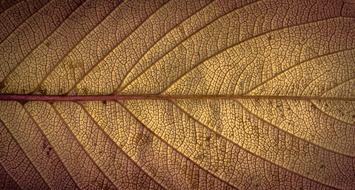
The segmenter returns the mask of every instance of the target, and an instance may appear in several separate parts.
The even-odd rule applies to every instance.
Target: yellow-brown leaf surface
[[[0,5],[0,189],[7,189],[260,189],[355,189],[355,2],[350,0],[104,0],[1,0]]]

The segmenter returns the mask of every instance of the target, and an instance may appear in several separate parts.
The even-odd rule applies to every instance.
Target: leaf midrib
[[[300,96],[268,95],[171,95],[149,94],[143,94],[121,95],[67,95],[69,96],[61,95],[38,95],[16,94],[0,94],[0,101],[45,101],[49,102],[62,101],[108,101],[131,100],[165,100],[188,99],[196,100],[203,99],[228,100],[245,99],[266,99],[289,100],[322,100],[345,101],[355,101],[355,97],[336,97],[314,96]]]

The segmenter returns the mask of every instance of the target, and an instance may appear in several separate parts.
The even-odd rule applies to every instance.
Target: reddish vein
[[[58,95],[38,95],[4,94],[0,94],[0,101],[62,101],[107,101],[130,100],[164,100],[187,99],[233,99],[269,99],[292,100],[334,100],[351,101],[355,101],[355,98],[351,97],[327,97],[319,96],[321,97],[313,96],[282,96],[254,95],[156,95],[152,94],[132,95],[75,95],[70,96]]]

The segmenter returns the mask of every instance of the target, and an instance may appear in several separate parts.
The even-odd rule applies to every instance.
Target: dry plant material
[[[317,189],[355,189],[355,2],[349,0],[131,0],[1,0],[0,5],[0,189],[242,189],[292,189],[296,190]]]

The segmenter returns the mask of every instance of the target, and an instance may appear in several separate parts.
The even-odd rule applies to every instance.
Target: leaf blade
[[[0,173],[3,183],[14,188],[77,189],[353,189],[355,185],[355,87],[354,43],[355,29],[355,4],[347,0],[324,1],[320,0],[281,1],[273,0],[203,0],[103,1],[44,1],[29,0],[0,5],[1,17],[0,26],[10,26],[0,32],[0,88]],[[24,17],[11,20],[11,14]]]

